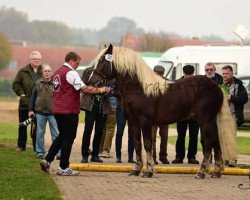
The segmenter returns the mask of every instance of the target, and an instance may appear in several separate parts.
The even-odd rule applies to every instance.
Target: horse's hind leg
[[[130,173],[129,172],[129,176],[137,176],[139,175],[141,171],[143,166],[142,153],[141,135],[141,131],[139,127],[135,126],[131,126],[129,123],[129,133],[132,134],[133,138],[133,141],[136,154],[136,159],[137,161],[133,167]]]
[[[208,168],[210,163],[210,159],[212,151],[212,146],[214,135],[213,136],[215,130],[215,126],[213,124],[215,123],[205,123],[201,124],[201,129],[204,134],[205,145],[203,161],[202,162],[200,168],[195,177],[195,178],[200,179],[204,179],[205,177],[205,173],[208,172]]]
[[[224,169],[224,164],[222,159],[222,155],[220,147],[219,139],[218,134],[215,137],[215,139],[213,143],[214,155],[215,162],[214,171],[211,176],[213,178],[220,178],[222,173]]]

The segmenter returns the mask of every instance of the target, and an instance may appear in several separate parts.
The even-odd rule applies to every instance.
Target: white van
[[[162,65],[165,69],[165,75],[168,79],[173,80],[179,79],[182,75],[182,67],[189,64],[195,66],[195,74],[199,74],[201,75],[205,74],[204,68],[206,63],[210,62],[214,63],[216,67],[217,73],[221,74],[222,67],[226,65],[231,65],[234,69],[234,75],[243,75],[247,73],[250,69],[250,46],[185,46],[181,47],[176,47],[168,49],[161,57],[158,64]]]

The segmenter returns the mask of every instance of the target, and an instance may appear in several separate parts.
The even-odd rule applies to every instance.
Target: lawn
[[[250,142],[250,137],[237,137],[237,143],[239,150],[239,154],[246,155],[250,155],[250,150],[249,146]],[[178,136],[169,136],[168,139],[168,143],[175,145],[177,137]],[[189,139],[189,137],[186,137],[185,146],[187,150]],[[198,142],[198,151],[202,151],[202,148],[200,142]],[[197,140],[200,141],[200,138]]]
[[[16,146],[17,134],[17,124],[13,123],[0,123],[0,167],[1,171],[0,186],[0,199],[16,199],[20,200],[47,199],[61,199],[60,192],[50,175],[41,171],[39,165],[39,161],[36,157],[31,146],[31,145],[27,148],[25,152],[20,153],[16,153],[14,150]],[[29,144],[32,142],[29,140]]]

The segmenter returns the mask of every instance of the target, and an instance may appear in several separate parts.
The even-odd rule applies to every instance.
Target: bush
[[[12,89],[12,82],[14,81],[8,80],[0,80],[0,96],[3,97],[10,97],[15,96],[15,94]]]
[[[0,32],[0,70],[6,68],[8,65],[11,59],[11,48],[10,44],[8,40],[4,34]]]

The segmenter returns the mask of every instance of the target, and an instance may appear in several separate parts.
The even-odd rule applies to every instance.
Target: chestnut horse
[[[209,159],[213,148],[214,150],[215,165],[214,171],[211,177],[216,178],[220,178],[224,168],[223,160],[231,160],[237,158],[237,151],[235,139],[232,132],[235,128],[235,123],[230,113],[228,104],[219,86],[209,79],[204,76],[195,76],[180,80],[173,83],[166,81],[154,73],[140,56],[134,51],[128,48],[114,47],[111,45],[102,51],[96,58],[93,71],[89,78],[89,83],[95,85],[97,82],[115,78],[118,88],[121,93],[123,108],[133,135],[137,161],[129,175],[139,175],[143,166],[142,153],[141,132],[147,157],[147,164],[143,177],[152,177],[154,170],[154,163],[152,157],[152,141],[151,134],[152,126],[159,125],[164,125],[191,118],[198,121],[201,128],[205,135],[205,142],[206,146],[203,161],[195,178],[204,178],[209,166]]]

